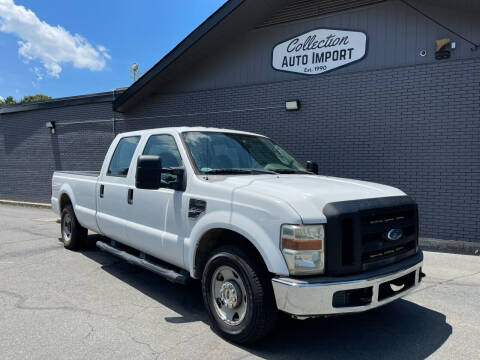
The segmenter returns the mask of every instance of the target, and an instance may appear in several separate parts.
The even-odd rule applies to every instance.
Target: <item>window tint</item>
[[[303,166],[279,146],[269,139],[264,137],[244,134],[232,133],[210,132],[184,132],[183,136],[188,149],[195,163],[198,170],[203,173],[208,173],[217,170],[261,170],[282,173],[307,173]]]
[[[145,147],[143,154],[146,155],[157,155],[161,157],[162,161],[162,168],[173,168],[182,166],[182,162],[181,157],[174,139],[171,135],[157,135],[150,137]]]
[[[107,175],[118,176],[126,177],[127,176],[131,161],[137,145],[140,139],[140,136],[133,137],[122,138],[118,144],[115,150],[108,169]]]
[[[170,135],[156,135],[150,137],[145,147],[143,154],[146,155],[156,155],[161,157],[163,170],[161,176],[162,183],[167,184],[177,181],[177,176],[174,171],[168,169],[182,167],[183,163],[174,138]]]

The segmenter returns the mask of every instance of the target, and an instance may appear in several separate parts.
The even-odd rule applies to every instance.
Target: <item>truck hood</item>
[[[302,175],[255,175],[253,176],[236,176],[228,177],[224,180],[233,186],[233,196],[235,200],[242,201],[242,194],[248,193],[250,201],[252,195],[256,193],[261,197],[268,196],[288,203],[298,214],[304,223],[318,223],[327,222],[322,210],[326,204],[333,202],[405,195],[401,190],[389,186],[363,181],[324,176]]]

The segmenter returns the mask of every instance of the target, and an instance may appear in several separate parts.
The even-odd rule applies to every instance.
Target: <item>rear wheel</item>
[[[64,244],[64,247],[70,250],[77,250],[83,247],[86,243],[87,238],[88,230],[80,225],[76,217],[72,205],[66,205],[61,214],[61,237]]]
[[[209,314],[212,329],[227,339],[239,343],[252,343],[259,340],[268,334],[276,324],[278,312],[276,308],[270,277],[263,264],[254,257],[248,254],[238,247],[229,246],[215,250],[209,259],[205,267],[202,279],[202,290],[205,305]]]

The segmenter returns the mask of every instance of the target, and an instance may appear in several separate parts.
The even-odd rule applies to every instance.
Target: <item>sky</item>
[[[112,90],[116,88],[130,85],[132,81],[128,70],[134,62],[138,64],[140,71],[144,73],[156,63],[225,2],[225,0],[86,0],[76,1],[54,0],[43,1],[33,0],[0,0],[0,97],[12,96],[19,101],[23,96],[40,93],[57,98]]]

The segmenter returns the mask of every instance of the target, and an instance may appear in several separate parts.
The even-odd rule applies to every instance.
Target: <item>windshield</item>
[[[270,139],[264,137],[234,133],[212,132],[185,132],[183,135],[184,140],[198,171],[203,174],[262,174],[267,173],[298,174],[296,173],[304,174],[308,173],[303,166],[284,150]]]

